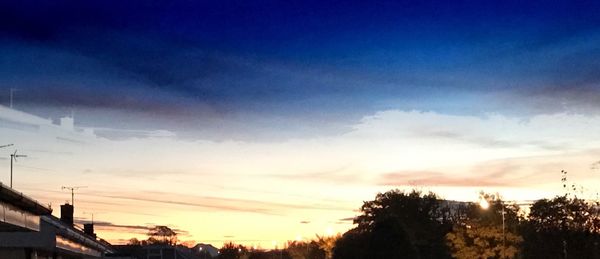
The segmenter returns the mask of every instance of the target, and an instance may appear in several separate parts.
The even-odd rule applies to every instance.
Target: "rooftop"
[[[48,207],[39,203],[39,202],[1,183],[0,184],[0,201],[7,203],[24,210],[36,215],[47,215],[51,214],[52,210]]]

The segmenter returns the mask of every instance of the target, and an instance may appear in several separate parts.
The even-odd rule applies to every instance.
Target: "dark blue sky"
[[[312,134],[339,130],[366,115],[385,109],[414,109],[444,113],[505,113],[519,116],[566,111],[597,113],[599,100],[600,61],[600,3],[592,1],[387,1],[373,3],[361,1],[104,1],[4,1],[0,3],[0,87],[5,90],[0,95],[5,101],[10,87],[21,89],[17,99],[20,108],[50,115],[75,108],[84,122],[98,126],[166,128],[178,131],[196,131],[210,124],[220,127],[260,132],[265,128],[275,129],[299,128]]]

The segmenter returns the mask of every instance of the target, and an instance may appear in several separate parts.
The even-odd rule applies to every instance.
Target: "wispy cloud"
[[[343,211],[349,208],[339,206],[335,206],[308,204],[302,204],[282,203],[233,198],[187,195],[159,192],[146,192],[146,195],[142,196],[136,194],[124,195],[115,195],[104,193],[84,193],[83,195],[125,200],[165,204],[166,205],[177,205],[222,211],[230,211],[245,212],[272,215],[286,215],[288,210],[329,210],[334,211],[338,210]],[[154,198],[149,194],[153,194],[160,197],[171,197],[174,199]]]
[[[135,234],[147,234],[151,229],[157,225],[152,224],[140,225],[130,225],[116,224],[111,222],[103,221],[94,221],[93,223],[95,228],[119,232]],[[173,230],[180,236],[189,236],[189,232],[185,230],[180,229],[168,226]],[[74,217],[74,222],[78,224],[82,224],[91,223],[91,221],[86,219]]]
[[[340,184],[355,184],[362,181],[361,173],[351,172],[349,166],[344,166],[333,170],[329,170],[318,172],[294,173],[284,173],[274,174],[260,175],[263,177],[275,178],[280,179],[291,181],[313,181],[326,182]]]
[[[399,172],[384,174],[380,183],[381,185],[390,186],[441,186],[464,187],[505,187],[511,185],[503,180],[491,178],[491,177],[487,175],[474,177],[454,176],[439,172],[423,171],[406,171],[402,172]]]

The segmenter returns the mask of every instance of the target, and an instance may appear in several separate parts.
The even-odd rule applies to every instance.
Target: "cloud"
[[[291,181],[317,181],[333,183],[342,184],[355,184],[362,180],[361,174],[357,173],[348,172],[350,168],[348,166],[344,166],[333,170],[318,172],[297,173],[289,174],[275,174],[261,175],[264,177],[276,178]]]
[[[591,149],[575,152],[533,156],[513,157],[489,161],[468,165],[447,166],[441,171],[402,171],[380,174],[377,183],[384,186],[426,187],[430,188],[449,187],[453,188],[472,187],[486,189],[496,189],[517,188],[525,190],[534,190],[541,187],[548,188],[547,184],[558,188],[560,181],[560,170],[569,168],[571,180],[575,182],[580,182],[592,189],[597,177],[588,173],[595,171],[593,162],[591,168],[586,168],[585,164],[600,156],[598,149]]]
[[[164,129],[176,132],[179,137],[252,140],[285,139],[310,136],[327,136],[347,132],[347,127],[363,116],[384,109],[419,109],[442,113],[455,112],[474,114],[511,111],[518,114],[543,114],[570,111],[597,115],[597,61],[600,54],[596,48],[600,34],[594,30],[549,37],[543,33],[520,38],[510,34],[505,46],[498,47],[494,37],[484,34],[487,44],[479,44],[474,58],[458,54],[472,51],[470,44],[454,50],[448,62],[457,66],[426,67],[414,60],[386,65],[357,62],[359,66],[343,61],[328,62],[324,59],[306,60],[269,54],[257,55],[220,47],[197,35],[184,36],[174,28],[186,30],[188,23],[196,24],[195,19],[171,20],[144,19],[174,15],[166,10],[205,10],[200,6],[175,3],[164,8],[142,4],[138,7],[123,2],[115,6],[102,3],[79,3],[81,12],[90,15],[74,15],[71,8],[59,8],[63,3],[41,7],[36,4],[5,4],[4,11],[9,38],[0,43],[0,53],[4,58],[0,65],[0,84],[23,89],[16,97],[20,108],[41,112],[47,117],[53,108],[65,114],[74,109],[81,113],[80,121],[93,126],[132,129]],[[472,139],[490,145],[511,145],[515,143],[485,139]],[[135,17],[116,19],[133,8],[145,13]],[[399,55],[390,55],[392,60],[406,60]],[[401,51],[388,46],[384,52]],[[440,54],[449,52],[442,48],[434,52]],[[140,26],[137,30],[123,29],[130,26]]]
[[[124,195],[104,194],[96,192],[94,194],[86,193],[82,193],[81,195],[101,197],[115,199],[129,200],[134,201],[156,203],[167,205],[177,205],[217,210],[218,211],[230,211],[254,213],[269,215],[284,215],[286,210],[318,210],[341,211],[349,209],[341,206],[330,206],[311,204],[299,204],[283,203],[260,201],[244,199],[203,196],[189,195],[175,195],[171,193],[157,192],[148,192],[142,197],[138,195]],[[152,198],[153,195],[147,195],[152,194],[163,197],[171,197],[174,199],[156,198]]]
[[[123,129],[103,128],[89,128],[93,130],[95,135],[101,137],[106,138],[112,140],[122,140],[132,138],[171,138],[176,137],[176,133],[166,130],[127,130]]]
[[[173,200],[167,200],[147,198],[135,197],[130,196],[110,195],[96,195],[101,197],[117,199],[123,199],[127,200],[144,202],[159,203],[165,205],[179,205],[192,207],[230,211],[247,212],[263,214],[272,215],[280,215],[267,209],[259,208],[253,208],[250,206],[234,206],[220,205],[212,203],[198,203],[188,202]]]
[[[415,109],[444,113],[480,115],[487,113],[513,113],[526,120],[529,115],[549,114],[569,112],[587,115],[598,115],[598,80],[594,77],[599,53],[594,47],[599,41],[595,32],[588,37],[574,37],[555,42],[536,52],[519,47],[505,60],[477,65],[494,72],[509,67],[500,78],[485,80],[487,74],[476,69],[463,71],[430,71],[409,77],[375,69],[340,68],[323,63],[311,64],[269,57],[259,57],[233,52],[224,52],[211,47],[201,48],[196,43],[184,44],[145,32],[98,31],[99,35],[111,40],[110,44],[101,42],[92,43],[81,32],[63,31],[61,25],[51,24],[44,34],[53,35],[49,43],[17,39],[0,42],[0,53],[5,58],[0,64],[0,84],[23,89],[16,95],[17,107],[55,118],[76,110],[78,123],[99,128],[112,128],[116,130],[99,130],[103,136],[117,138],[137,136],[134,131],[164,130],[175,133],[179,138],[256,141],[284,141],[290,139],[344,134],[362,117],[380,110]],[[443,138],[459,138],[483,145],[524,145],[500,139],[476,137],[457,132],[431,130],[431,134]],[[529,66],[534,70],[524,75],[514,71]],[[461,74],[466,74],[465,82],[455,79]],[[438,74],[450,75],[427,81]],[[69,36],[78,39],[69,44]],[[482,54],[481,60],[493,60]],[[576,78],[588,78],[580,82]]]
[[[600,129],[600,118],[596,116],[590,116],[574,113],[562,113],[546,115],[537,115],[526,118],[496,114],[489,114],[481,116],[461,115],[450,115],[432,112],[387,110],[378,112],[371,116],[364,117],[361,123],[354,126],[355,131],[348,134],[373,138],[377,140],[376,134],[383,134],[384,138],[409,138],[426,141],[433,141],[446,139],[452,142],[440,142],[444,144],[473,144],[481,147],[493,149],[530,148],[542,151],[565,150],[576,149],[581,147],[575,147],[568,142],[578,142],[585,143],[596,139],[597,135],[592,129]]]
[[[116,224],[111,222],[103,221],[94,221],[93,223],[95,228],[98,229],[107,230],[126,233],[139,234],[147,234],[152,228],[157,226],[153,224],[139,225],[128,225]],[[189,232],[187,231],[176,228],[169,226],[172,230],[176,232],[180,236],[189,236]],[[90,220],[85,219],[76,217],[73,221],[78,224],[85,224],[90,223]]]
[[[100,228],[120,229],[122,231],[131,231],[137,233],[147,233],[151,228],[151,226],[145,225],[123,225],[115,224],[110,222],[102,221],[94,221],[94,226]],[[75,223],[80,224],[85,224],[90,223],[90,220],[81,218],[75,218]]]
[[[284,62],[230,56],[234,54],[193,54],[203,51],[191,46],[180,54],[176,45],[161,58],[161,67],[148,72],[132,72],[97,59],[106,57],[94,49],[88,51],[93,55],[84,55],[75,49],[0,42],[0,53],[4,58],[0,66],[0,83],[8,87],[21,89],[15,96],[15,107],[45,117],[57,118],[75,112],[78,124],[98,128],[101,135],[109,137],[129,137],[133,131],[169,130],[181,138],[209,139],[276,140],[309,135],[327,135],[342,130],[347,122],[358,118],[360,114],[348,114],[341,109],[342,104],[348,108],[347,97],[336,95],[342,99],[326,97],[331,95],[324,88],[336,88],[329,81],[336,81],[334,85],[348,85],[342,76],[332,76],[339,79],[321,79],[321,71],[313,71]],[[133,67],[146,63],[148,58],[141,54],[121,65],[125,67]],[[193,67],[199,70],[187,71],[188,75],[177,75],[170,79],[169,72],[181,73],[182,67]],[[308,106],[318,106],[331,111],[327,113],[314,113]],[[124,50],[125,54],[108,53],[109,60],[129,55],[131,51]],[[165,87],[151,81],[175,81]],[[161,73],[165,79],[144,79]],[[0,92],[0,97],[8,99],[8,93]],[[150,46],[148,52],[162,52]],[[103,45],[119,49],[111,43]],[[206,66],[217,70],[206,70]],[[162,59],[172,59],[169,63]]]
[[[405,171],[403,172],[389,173],[383,175],[380,184],[386,186],[441,186],[464,187],[506,187],[512,185],[501,179],[494,179],[488,175],[476,177],[465,177],[449,175],[440,172],[418,171]]]

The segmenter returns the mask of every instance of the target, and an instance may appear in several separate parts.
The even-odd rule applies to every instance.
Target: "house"
[[[0,183],[0,205],[3,209],[0,213],[0,258],[21,259],[82,259],[105,258],[107,254],[114,253],[112,246],[107,242],[97,237],[91,224],[85,227],[85,231],[73,225],[73,206],[69,204],[61,205],[61,219],[51,215],[52,210],[29,197],[15,190]]]

